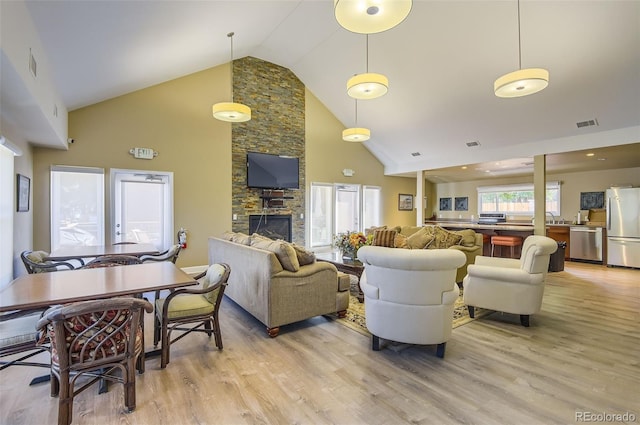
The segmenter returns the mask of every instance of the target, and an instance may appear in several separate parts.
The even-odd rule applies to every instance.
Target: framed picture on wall
[[[455,207],[455,211],[467,211],[468,209],[468,197],[455,197],[454,205]]]
[[[440,198],[439,202],[440,204],[440,211],[451,211],[452,209],[452,198]]]
[[[30,179],[23,175],[17,173],[17,192],[16,190],[17,198],[17,212],[29,212],[30,190]]]
[[[409,211],[413,210],[413,195],[409,194],[399,194],[398,209],[401,211]]]
[[[604,198],[605,192],[580,192],[580,210],[587,210],[597,208],[599,209],[604,208]]]

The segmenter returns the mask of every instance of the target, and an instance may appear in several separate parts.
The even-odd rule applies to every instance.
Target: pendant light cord
[[[230,66],[231,86],[230,84],[231,90],[231,100],[232,104],[234,101],[233,92],[234,92],[233,87],[233,40],[234,32],[231,32],[226,35],[230,38],[230,44],[231,48],[230,53]]]
[[[366,73],[369,73],[369,34],[366,34]]]
[[[521,33],[520,12],[520,1],[518,0],[517,2],[517,6],[518,26],[518,41],[519,61],[519,69],[522,69],[521,60]]]

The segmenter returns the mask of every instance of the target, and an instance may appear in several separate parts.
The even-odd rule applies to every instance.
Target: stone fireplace
[[[259,234],[275,240],[280,239],[290,242],[292,241],[292,215],[249,215],[249,234],[257,233]]]

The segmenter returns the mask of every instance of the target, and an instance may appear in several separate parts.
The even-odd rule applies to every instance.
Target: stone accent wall
[[[292,214],[292,225],[293,241],[304,246],[305,230],[305,220],[300,218],[305,211],[305,96],[304,85],[290,70],[274,64],[251,57],[246,57],[233,61],[233,79],[234,101],[245,104],[252,109],[252,119],[248,122],[232,124],[232,213],[237,215],[237,220],[233,221],[232,231],[249,233],[249,214]],[[294,198],[284,200],[284,208],[275,208],[263,209],[262,190],[249,188],[246,184],[246,154],[250,151],[292,156],[299,158],[300,190],[285,190],[285,196]]]

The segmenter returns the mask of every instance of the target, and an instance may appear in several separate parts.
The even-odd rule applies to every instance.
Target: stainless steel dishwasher
[[[578,227],[570,227],[570,251],[569,255],[571,259],[584,260],[596,262],[602,262],[602,228],[582,226]]]

